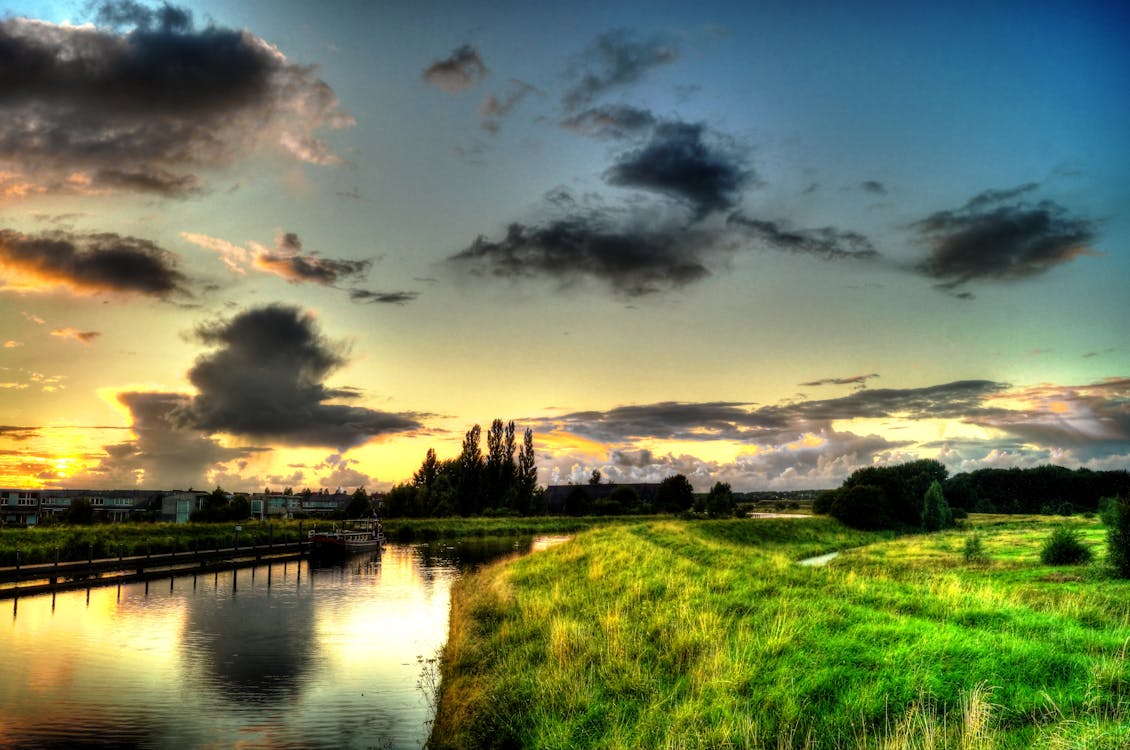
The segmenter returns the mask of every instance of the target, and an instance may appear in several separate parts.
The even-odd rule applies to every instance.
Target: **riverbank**
[[[972,520],[990,561],[968,564],[961,553],[970,530],[898,538],[849,530],[828,519],[697,522],[655,521],[594,529],[555,549],[488,567],[455,585],[451,626],[443,659],[439,706],[430,747],[649,748],[655,747],[974,748],[1086,747],[1108,749],[1130,747],[1130,582],[1109,580],[1102,569],[1104,529],[1095,521],[1079,521],[1098,562],[1083,568],[1050,568],[1039,563],[1039,548],[1059,519],[995,517]],[[824,566],[807,568],[796,561],[838,550],[845,552]]]

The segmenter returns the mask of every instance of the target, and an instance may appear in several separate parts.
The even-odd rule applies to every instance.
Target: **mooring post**
[[[15,552],[15,559],[16,563],[15,568],[16,566],[17,579],[20,570],[21,562],[21,551],[17,548]]]
[[[88,564],[92,565],[93,559],[93,544],[91,541],[88,545]]]
[[[119,544],[119,563],[123,558],[124,552],[122,544]]]

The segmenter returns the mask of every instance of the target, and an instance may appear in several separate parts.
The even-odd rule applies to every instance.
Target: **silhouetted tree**
[[[736,505],[730,483],[716,482],[707,496],[705,505],[707,514],[712,517],[732,516]]]
[[[373,507],[370,497],[363,487],[358,487],[353,494],[349,503],[344,511],[344,517],[352,519],[367,518],[371,517],[373,513]]]
[[[657,490],[655,503],[658,510],[665,512],[683,512],[691,509],[694,501],[693,488],[686,477],[680,473],[662,480]]]
[[[458,480],[456,490],[456,509],[459,514],[466,516],[479,512],[482,508],[481,499],[483,462],[480,445],[481,427],[476,424],[466,433],[458,463]]]
[[[589,481],[589,485],[599,485],[601,481],[602,477],[601,473],[598,469],[594,469],[591,474]]]
[[[88,525],[93,523],[94,519],[94,507],[90,500],[83,498],[73,498],[65,515],[65,521],[71,524]]]
[[[538,511],[534,506],[534,498],[537,487],[537,475],[532,428],[526,428],[524,435],[524,440],[518,459],[517,477],[518,489],[516,504],[517,509],[524,514],[532,514]]]

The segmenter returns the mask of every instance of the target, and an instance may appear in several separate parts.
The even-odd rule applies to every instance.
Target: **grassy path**
[[[1130,583],[1106,580],[1100,567],[1057,569],[1040,566],[1037,550],[1051,528],[1039,519],[980,520],[980,531],[992,562],[968,566],[960,554],[967,532],[897,538],[851,531],[828,519],[796,521],[653,522],[594,529],[555,549],[489,567],[457,584],[432,747],[643,748],[895,748],[1130,748]],[[795,561],[836,550],[849,550],[824,567],[804,567]],[[1092,521],[1083,534],[1101,556],[1103,529]]]

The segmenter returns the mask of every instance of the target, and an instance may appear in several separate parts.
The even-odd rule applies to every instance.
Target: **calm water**
[[[451,583],[468,567],[531,544],[510,541],[451,546],[390,545],[381,556],[355,558],[342,567],[311,567],[304,561],[141,583],[6,600],[7,617],[0,611],[0,747],[120,747],[421,748],[426,740],[432,707],[420,684],[421,660],[434,656],[446,637]]]

